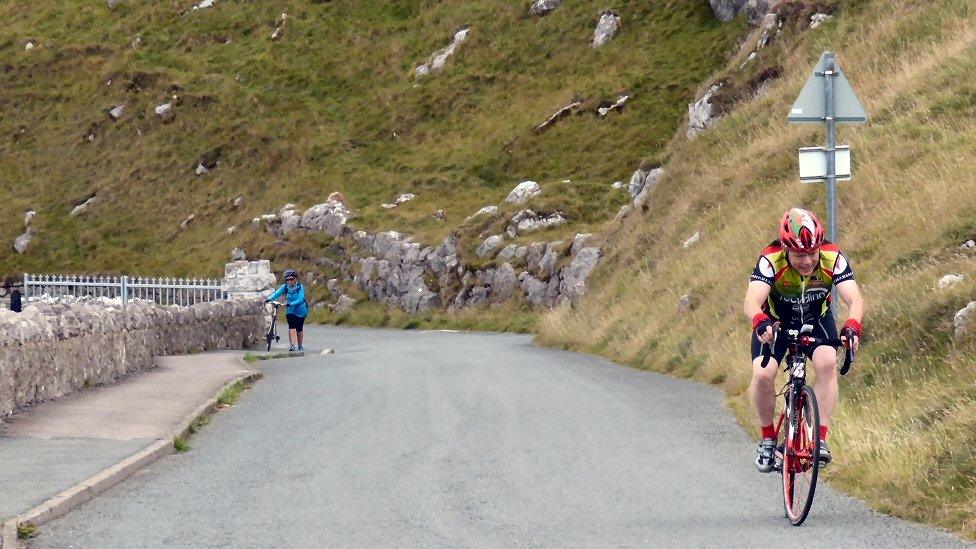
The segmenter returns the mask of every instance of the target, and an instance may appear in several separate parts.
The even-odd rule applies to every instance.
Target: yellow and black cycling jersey
[[[789,264],[787,252],[777,240],[763,250],[751,276],[751,280],[763,282],[771,286],[771,291],[763,308],[770,316],[787,324],[793,325],[816,320],[828,314],[829,310],[831,289],[835,285],[854,278],[854,273],[846,257],[837,245],[825,240],[820,249],[820,262],[815,271],[809,276],[803,276]]]

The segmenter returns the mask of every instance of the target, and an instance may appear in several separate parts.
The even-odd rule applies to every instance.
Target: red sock
[[[821,425],[819,429],[820,439],[826,441],[827,437],[828,430],[828,426],[826,425]]]
[[[776,433],[772,424],[764,426],[761,427],[761,438],[768,438],[772,439],[776,437]]]

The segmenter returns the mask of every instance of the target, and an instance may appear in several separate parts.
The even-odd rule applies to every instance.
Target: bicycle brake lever
[[[846,351],[845,354],[845,359],[844,363],[841,368],[839,373],[843,376],[847,374],[850,368],[855,356],[855,351],[851,348],[845,346]]]

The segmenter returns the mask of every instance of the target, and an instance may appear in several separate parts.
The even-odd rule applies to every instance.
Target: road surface
[[[167,457],[58,521],[46,525],[32,547],[225,547],[414,546],[438,547],[777,546],[787,542],[810,542],[812,547],[951,547],[967,545],[957,537],[870,511],[865,505],[826,487],[819,490],[810,518],[802,528],[791,527],[783,516],[778,475],[754,471],[754,443],[732,419],[717,388],[623,367],[589,356],[536,348],[528,336],[309,327],[306,345],[311,349],[335,348],[336,354],[260,362],[266,377],[191,439],[191,452]]]

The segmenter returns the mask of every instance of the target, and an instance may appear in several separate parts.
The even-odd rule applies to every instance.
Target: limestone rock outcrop
[[[591,47],[596,48],[600,48],[614,38],[619,31],[621,23],[621,19],[618,13],[614,10],[607,10],[600,13],[600,18],[595,29]]]
[[[415,78],[419,80],[442,71],[448,59],[455,54],[458,48],[468,37],[469,29],[466,27],[457,31],[454,35],[451,44],[431,55],[428,61],[418,66],[414,70]]]
[[[714,125],[718,117],[712,102],[714,96],[721,88],[722,84],[716,84],[711,86],[707,92],[700,98],[689,105],[689,120],[687,132],[687,138],[692,139],[702,132]]]
[[[627,188],[631,196],[633,206],[640,206],[644,204],[649,194],[656,186],[664,172],[664,167],[658,167],[649,170],[641,168],[635,171],[631,178]]]
[[[539,184],[534,181],[523,181],[516,186],[509,194],[506,198],[506,202],[519,204],[524,202],[530,198],[539,194],[541,191]]]
[[[562,0],[536,0],[529,6],[528,12],[530,15],[541,16],[545,16],[561,5]]]

